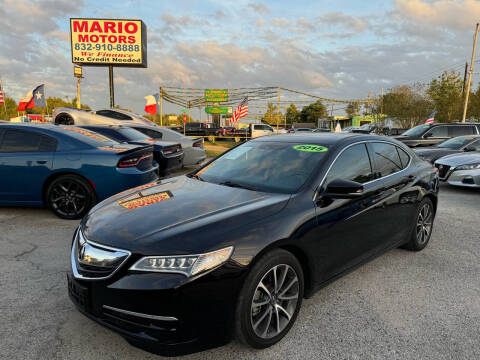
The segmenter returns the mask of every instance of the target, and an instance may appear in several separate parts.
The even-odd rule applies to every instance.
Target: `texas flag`
[[[145,109],[144,109],[146,113],[154,114],[154,115],[158,113],[158,109],[159,95],[158,93],[155,94],[146,96],[145,98],[146,102]]]
[[[36,107],[46,107],[45,90],[45,85],[41,84],[32,90],[23,97],[20,101],[18,106],[17,111],[25,111],[26,109],[30,109]]]

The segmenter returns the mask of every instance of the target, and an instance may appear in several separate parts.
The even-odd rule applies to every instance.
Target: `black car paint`
[[[383,137],[349,134],[350,135],[278,136],[274,140],[298,143],[318,143],[332,141],[328,156],[299,192],[291,195],[264,193],[212,184],[184,176],[158,182],[158,186],[143,190],[145,194],[168,191],[174,196],[170,199],[130,211],[116,205],[117,201],[130,194],[120,194],[97,205],[83,221],[80,226],[87,239],[101,244],[130,250],[133,256],[108,280],[76,281],[87,288],[91,295],[91,306],[85,314],[120,333],[135,345],[160,354],[189,352],[223,344],[231,339],[237,299],[248,271],[260,257],[271,249],[280,247],[291,252],[299,258],[305,273],[305,296],[309,297],[319,288],[381,254],[406,242],[413,227],[415,212],[419,202],[428,195],[436,206],[438,179],[430,164],[421,160],[403,144]],[[401,172],[364,184],[364,194],[351,200],[333,199],[322,201],[323,181],[330,166],[342,150],[356,142],[383,141],[393,143],[407,151],[411,158],[409,166]],[[127,269],[144,255],[199,254],[231,245],[235,247],[231,258],[223,265],[195,278],[190,278],[177,274],[133,272]],[[180,320],[174,323],[158,322],[154,326],[138,326],[107,314],[102,308],[103,304],[126,310],[148,314],[175,316]],[[268,137],[251,141],[269,141]]]
[[[426,147],[438,144],[444,141],[456,136],[467,135],[471,135],[470,133],[459,134],[454,136],[438,137],[425,137],[425,134],[432,129],[438,126],[467,126],[469,127],[474,126],[477,134],[472,134],[475,135],[480,134],[480,124],[476,123],[435,123],[431,125],[425,125],[425,130],[421,134],[417,136],[399,135],[393,137],[398,141],[402,142],[406,145],[413,148],[418,147]]]
[[[153,151],[155,161],[159,164],[159,175],[163,176],[182,167],[183,163],[183,156],[184,158],[183,149],[170,155],[165,155],[162,151],[167,147],[174,146],[178,144],[172,142],[168,142],[156,140],[152,142],[140,141],[128,141],[129,144],[142,145],[153,145],[154,148]],[[102,134],[103,136],[110,137],[108,132],[105,130],[114,131],[114,129],[120,127],[117,125],[87,125],[79,127]]]

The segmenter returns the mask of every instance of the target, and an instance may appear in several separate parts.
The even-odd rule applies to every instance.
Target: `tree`
[[[76,103],[77,99],[73,98],[71,103],[67,97],[65,101],[64,99],[57,97],[47,97],[46,102],[48,109],[48,113],[52,113],[55,108],[62,107],[69,107],[76,108]],[[44,115],[47,113],[47,109],[44,107],[36,107],[31,109],[27,109],[26,112],[29,114],[40,114]],[[90,110],[89,106],[85,104],[81,104],[81,108],[84,109]]]
[[[302,108],[300,115],[301,122],[308,123],[317,123],[318,119],[323,118],[328,116],[328,114],[325,105],[319,100],[307,106]]]
[[[273,105],[272,103],[268,103],[267,106],[267,110],[263,116],[261,120],[271,125],[283,124],[282,118],[283,119],[281,112],[279,112],[277,106]]]
[[[360,113],[360,104],[357,102],[351,102],[353,103],[349,103],[346,108],[345,111],[349,117],[351,117],[358,116]]]
[[[463,85],[463,81],[460,76],[461,75],[453,70],[449,72],[445,71],[441,76],[431,81],[427,90],[427,94],[429,95],[433,102],[436,110],[435,121],[440,122],[452,122],[461,120],[463,113],[462,89]]]
[[[7,112],[7,119],[4,120],[8,120],[13,117],[16,117],[18,113],[17,112],[17,108],[18,106],[14,99],[10,97],[5,97],[5,107],[2,105],[0,105],[0,119],[4,119],[5,115],[5,108]]]
[[[409,128],[418,124],[425,120],[434,108],[434,104],[425,93],[423,85],[419,84],[415,84],[411,86],[404,85],[396,87],[382,97],[373,112],[380,113],[382,109],[384,114],[397,120],[402,128]]]
[[[291,104],[286,110],[286,121],[288,124],[292,124],[296,122],[299,122],[300,117],[300,113],[297,108],[294,104]]]

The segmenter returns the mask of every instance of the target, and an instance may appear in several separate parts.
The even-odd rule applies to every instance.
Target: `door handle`
[[[37,160],[36,163],[39,164],[46,164],[47,162],[47,160]]]

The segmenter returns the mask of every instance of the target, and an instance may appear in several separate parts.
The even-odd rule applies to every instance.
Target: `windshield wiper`
[[[221,185],[232,187],[241,188],[254,191],[258,191],[258,189],[254,187],[246,185],[239,184],[231,181],[224,181],[226,182],[222,182],[218,184]]]

